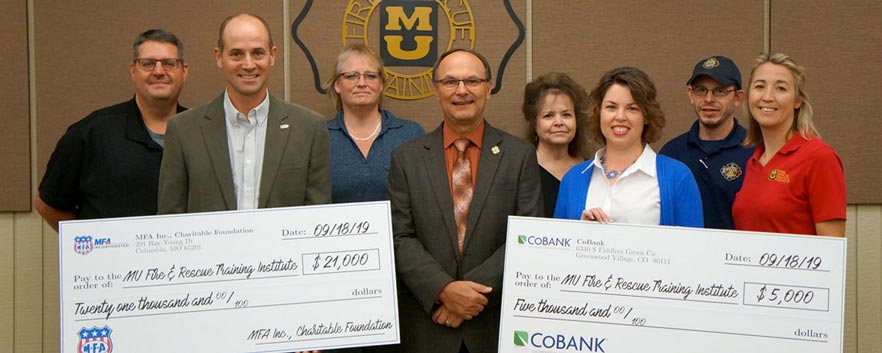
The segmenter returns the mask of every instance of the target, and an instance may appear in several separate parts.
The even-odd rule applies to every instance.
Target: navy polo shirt
[[[134,98],[126,102],[98,110],[70,126],[58,142],[48,164],[39,188],[40,198],[51,207],[61,210],[74,210],[78,219],[86,219],[151,215],[156,215],[159,171],[163,150],[149,135]],[[185,111],[184,107],[178,106],[177,112]]]
[[[735,120],[734,128],[724,140],[718,141],[705,141],[698,139],[699,121],[694,122],[690,130],[666,143],[659,153],[674,158],[685,164],[691,171],[698,185],[701,194],[704,216],[704,224],[706,228],[729,229],[735,229],[731,210],[736,194],[740,189],[743,181],[746,162],[753,153],[754,149],[741,146],[747,131]]]

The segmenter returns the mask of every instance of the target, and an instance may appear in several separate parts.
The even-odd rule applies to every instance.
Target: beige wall
[[[655,80],[669,120],[662,142],[685,130],[694,118],[685,96],[685,81],[698,58],[720,53],[734,58],[746,75],[752,58],[766,47],[789,53],[809,68],[810,87],[818,113],[818,124],[826,140],[843,155],[849,186],[847,236],[849,240],[847,278],[845,352],[882,352],[882,239],[882,188],[877,187],[882,151],[871,142],[881,133],[874,114],[882,110],[882,101],[875,98],[882,89],[882,17],[882,3],[868,1],[840,3],[773,0],[716,3],[709,7],[706,1],[654,2],[630,0],[614,2],[512,0],[513,9],[528,27],[526,42],[515,51],[506,71],[501,91],[489,103],[491,123],[519,135],[523,126],[520,110],[522,87],[529,77],[555,70],[567,72],[588,88],[606,71],[616,66],[632,65],[644,68]],[[2,83],[4,118],[4,128],[14,127],[15,144],[0,136],[4,173],[13,165],[24,178],[9,184],[4,174],[3,195],[22,194],[17,202],[29,205],[54,145],[67,126],[93,110],[132,97],[128,66],[131,42],[137,33],[149,27],[164,27],[178,34],[185,43],[185,55],[192,68],[182,100],[185,105],[196,106],[221,92],[222,80],[211,55],[218,23],[226,16],[243,10],[260,14],[269,20],[282,54],[272,74],[270,91],[330,116],[332,109],[326,98],[315,92],[305,55],[291,40],[290,25],[303,8],[306,0],[227,2],[205,0],[138,3],[85,0],[70,3],[0,0],[4,10],[0,25],[14,24],[2,33],[23,33],[22,26],[33,28],[27,36],[29,47],[3,51],[4,63],[29,63],[28,85]],[[0,318],[0,352],[58,352],[58,315],[57,236],[33,211],[0,213]],[[341,42],[342,9],[348,2],[318,0],[304,22],[300,33],[313,50],[323,78]],[[486,53],[495,70],[505,50],[518,33],[499,3],[471,1],[477,25],[476,49]],[[401,116],[418,121],[429,130],[440,122],[436,102],[431,98],[418,101],[386,100],[386,106]],[[31,116],[25,125],[15,125],[7,113]],[[11,154],[25,162],[10,159]],[[12,71],[20,75],[23,67]]]

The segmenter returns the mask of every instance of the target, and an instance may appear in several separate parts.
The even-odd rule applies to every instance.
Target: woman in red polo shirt
[[[732,211],[736,230],[742,230],[832,236],[844,236],[846,213],[846,190],[842,162],[832,148],[821,140],[812,120],[813,111],[805,87],[804,69],[788,56],[779,53],[759,55],[751,72],[748,88],[749,130],[745,145],[758,145],[756,151],[748,161],[742,188],[736,196]]]

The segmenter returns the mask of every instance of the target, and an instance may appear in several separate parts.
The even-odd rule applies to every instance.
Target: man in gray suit
[[[489,64],[479,53],[464,49],[455,49],[441,55],[434,69],[436,95],[443,112],[443,124],[433,132],[403,145],[393,152],[387,189],[391,200],[397,273],[399,281],[399,306],[402,336],[401,352],[467,353],[497,352],[507,215],[541,216],[542,210],[539,176],[535,152],[529,144],[490,125],[484,118],[484,107],[490,96],[492,82]]]
[[[159,214],[245,209],[330,203],[329,140],[324,117],[303,107],[285,102],[270,95],[266,87],[270,68],[274,65],[277,48],[273,43],[269,27],[265,20],[255,15],[242,14],[229,17],[221,24],[215,56],[217,65],[225,75],[227,85],[224,93],[209,103],[173,117],[168,125],[165,150],[160,171],[158,209]]]

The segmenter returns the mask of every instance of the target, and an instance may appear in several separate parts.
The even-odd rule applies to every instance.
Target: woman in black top
[[[547,217],[553,216],[560,180],[571,167],[585,160],[591,153],[586,146],[588,142],[585,125],[588,96],[586,90],[564,73],[553,72],[538,77],[526,86],[522,110],[528,125],[526,136],[536,149],[538,162],[541,168],[541,184],[544,201],[544,210]]]

